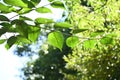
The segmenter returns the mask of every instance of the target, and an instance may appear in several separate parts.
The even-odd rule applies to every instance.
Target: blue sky
[[[23,65],[24,61],[21,61],[21,58],[18,57],[14,55],[13,54],[14,47],[13,46],[10,50],[6,50],[4,47],[4,45],[0,45],[0,79],[3,80],[21,80],[18,76],[20,75],[20,71],[19,70]]]

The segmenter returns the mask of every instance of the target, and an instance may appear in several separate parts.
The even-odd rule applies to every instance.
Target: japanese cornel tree
[[[120,34],[120,0],[48,0],[49,2],[48,6],[49,5],[54,8],[60,8],[67,12],[68,14],[67,19],[64,21],[54,21],[53,19],[47,18],[39,17],[34,20],[23,15],[29,13],[34,10],[35,11],[39,13],[45,14],[46,13],[52,13],[51,8],[46,7],[46,5],[42,6],[38,7],[36,6],[42,1],[40,0],[2,0],[4,1],[0,3],[0,36],[2,36],[6,34],[7,33],[12,33],[14,34],[10,37],[0,38],[0,44],[6,43],[5,44],[6,49],[8,49],[14,45],[18,45],[18,50],[26,50],[25,44],[26,45],[30,45],[39,41],[40,36],[44,36],[48,39],[43,41],[42,46],[40,46],[38,54],[39,57],[35,60],[29,61],[23,69],[22,68],[24,75],[23,79],[26,80],[120,80]],[[6,14],[14,12],[18,14],[10,18],[6,18]],[[19,46],[23,46],[24,49],[20,48]],[[12,19],[16,17],[19,17],[16,19]],[[31,22],[33,23],[35,24],[31,24]],[[29,54],[29,51],[25,51],[28,52]],[[63,17],[65,16],[64,14]]]

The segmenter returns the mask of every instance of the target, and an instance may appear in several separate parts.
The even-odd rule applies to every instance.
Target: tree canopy
[[[44,79],[49,80],[63,80],[61,79],[73,80],[118,80],[120,79],[119,75],[120,71],[120,44],[119,46],[120,38],[119,34],[120,32],[120,0],[96,0],[98,1],[92,0],[48,0],[50,6],[55,8],[59,8],[63,9],[66,15],[63,14],[63,18],[65,16],[65,17],[64,21],[54,21],[53,19],[47,18],[39,17],[34,20],[23,15],[29,13],[34,10],[35,11],[39,13],[45,14],[48,13],[52,13],[51,9],[50,7],[46,7],[46,5],[38,7],[36,6],[42,1],[40,0],[2,0],[4,1],[0,3],[0,27],[1,25],[0,32],[0,36],[2,36],[6,33],[13,33],[13,36],[9,37],[10,38],[6,37],[4,39],[0,39],[0,44],[6,43],[5,47],[8,49],[13,45],[16,44],[22,46],[24,46],[24,44],[29,44],[35,43],[37,42],[39,37],[44,34],[47,38],[44,45],[48,44],[47,45],[48,47],[44,49],[41,48],[39,52],[38,51],[39,57],[38,59],[34,61],[28,62],[27,67],[23,69],[24,72],[27,80],[34,80],[30,77],[32,76],[36,80]],[[6,17],[6,14],[11,13],[13,12],[17,14],[11,18],[10,19]],[[19,18],[17,19],[12,19],[17,16]],[[31,21],[35,24],[30,24]],[[56,75],[57,77],[53,76],[51,75]]]

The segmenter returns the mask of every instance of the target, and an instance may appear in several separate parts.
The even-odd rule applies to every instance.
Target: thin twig
[[[39,7],[42,7],[50,5],[55,2],[59,1],[61,0],[56,0],[49,3],[41,6]],[[13,17],[9,18],[10,20],[20,15],[18,14],[14,15]],[[30,10],[32,11],[36,9],[37,8],[33,8],[33,9]]]
[[[10,19],[10,20],[20,15],[18,14],[15,15],[8,19]]]

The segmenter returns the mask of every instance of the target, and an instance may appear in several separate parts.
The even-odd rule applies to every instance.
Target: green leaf
[[[35,5],[39,4],[41,0],[31,0],[31,2]]]
[[[17,35],[16,38],[17,36],[18,43],[20,43],[25,44],[23,43],[27,44],[30,44],[31,42],[31,41],[27,39],[27,38],[21,35]]]
[[[2,23],[0,23],[0,24],[2,27],[0,30],[0,35],[1,35],[7,32],[16,32],[15,26],[14,28],[10,23],[4,22]]]
[[[36,23],[43,24],[51,23],[55,22],[51,19],[43,18],[37,18],[35,19]]]
[[[91,37],[96,37],[96,36],[104,34],[104,31],[103,30],[99,30],[90,34]]]
[[[6,46],[5,44],[6,49],[10,49],[12,46],[13,45],[16,43],[17,39],[15,36],[11,36],[7,41]]]
[[[32,42],[36,42],[36,41],[38,38],[40,34],[40,28],[38,27],[31,27],[33,28],[30,30],[33,30],[28,33],[28,39],[32,41]]]
[[[16,19],[17,20],[13,20],[11,23],[11,24],[15,24],[16,26],[17,32],[21,35],[26,36],[24,37],[28,37],[28,33],[29,27],[28,28],[29,25],[24,21]]]
[[[96,44],[96,40],[86,40],[85,42],[84,40],[83,46],[87,49],[94,48]]]
[[[28,7],[29,8],[34,8],[35,6],[35,4],[30,1],[27,1]]]
[[[2,25],[5,23],[1,23],[0,25],[4,27],[0,28],[0,36],[7,32],[8,32],[8,28],[5,26]]]
[[[52,3],[51,6],[55,8],[60,8],[65,9],[64,4],[60,1],[56,1]]]
[[[77,29],[72,31],[74,32],[72,33],[78,33],[83,32],[89,29]]]
[[[6,29],[1,28],[0,31],[0,38],[1,36],[2,35],[7,32]]]
[[[6,16],[2,15],[0,15],[0,21],[9,21],[9,20]]]
[[[19,18],[20,20],[24,20],[33,21],[32,19],[24,16],[20,16]]]
[[[51,2],[55,0],[47,0]]]
[[[0,44],[3,44],[6,40],[7,39],[0,39]]]
[[[29,6],[21,0],[3,0],[5,3],[13,6],[25,7]]]
[[[18,9],[18,14],[24,14],[30,12],[32,10],[29,8],[23,8],[19,10]]]
[[[5,4],[0,3],[0,11],[7,12],[9,12],[10,11],[8,6],[3,5]]]
[[[66,22],[57,22],[59,23],[55,23],[54,27],[67,28],[72,27],[72,25]]]
[[[79,42],[79,38],[75,36],[74,36],[67,38],[66,42],[67,46],[72,47],[70,48],[74,48]]]
[[[48,40],[51,45],[58,48],[62,51],[62,48],[64,43],[64,39],[63,34],[59,31],[54,31],[56,32],[51,32],[48,36]]]
[[[37,12],[42,13],[52,13],[52,11],[48,8],[44,7],[40,7],[36,9]]]
[[[109,44],[113,44],[113,38],[108,37],[104,37],[100,40],[101,44],[105,44],[105,45]]]

